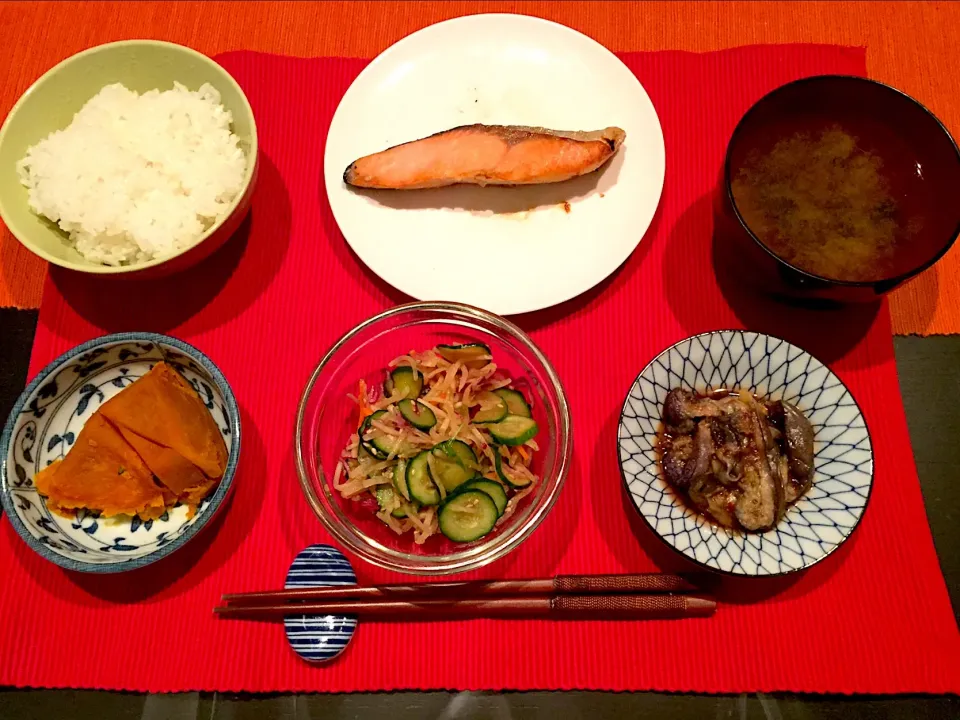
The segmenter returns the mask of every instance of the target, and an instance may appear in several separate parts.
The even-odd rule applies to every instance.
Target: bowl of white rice
[[[39,78],[16,103],[0,129],[0,219],[26,248],[51,263],[80,272],[141,277],[160,275],[195,264],[221,246],[236,231],[247,214],[256,177],[258,152],[256,127],[251,107],[238,83],[213,60],[189,48],[161,41],[133,40],[100,45],[68,58]]]

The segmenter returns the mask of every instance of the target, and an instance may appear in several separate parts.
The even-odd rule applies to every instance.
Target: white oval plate
[[[529,16],[493,14],[468,16],[432,25],[397,42],[368,65],[346,92],[332,120],[325,148],[324,168],[326,188],[333,214],[351,249],[383,280],[417,299],[461,301],[501,314],[515,314],[548,307],[572,298],[599,283],[623,263],[640,242],[654,216],[662,190],[665,170],[664,140],[657,114],[646,92],[631,71],[605,47],[568,27]],[[358,191],[343,184],[343,170],[358,157],[458,126],[474,123],[540,126],[560,130],[596,130],[615,125],[627,131],[626,141],[614,158],[598,172],[563,183],[509,188],[465,186],[413,191]]]

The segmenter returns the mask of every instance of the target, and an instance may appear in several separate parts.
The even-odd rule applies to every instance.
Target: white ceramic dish
[[[688,338],[662,352],[638,375],[623,404],[618,435],[621,473],[632,502],[651,529],[672,548],[707,569],[740,576],[771,576],[800,571],[826,558],[853,533],[866,509],[873,483],[873,456],[870,436],[860,409],[847,388],[825,365],[799,348],[779,338],[747,331],[716,331]],[[698,391],[734,387],[795,404],[806,416],[814,427],[815,471],[811,489],[787,510],[785,517],[771,530],[763,533],[735,532],[711,523],[681,500],[664,479],[658,461],[656,446],[664,399],[675,386]]]
[[[499,314],[516,314],[555,305],[588,290],[612,273],[634,251],[652,221],[662,191],[665,168],[664,139],[655,109],[639,81],[621,61],[597,42],[567,27],[533,17],[514,15],[473,15],[433,25],[407,37],[386,50],[365,69],[346,92],[332,120],[325,151],[324,170],[327,193],[335,219],[352,249],[380,278],[417,299],[462,301]],[[529,125],[564,130],[595,130],[614,125],[626,130],[626,141],[615,157],[599,172],[563,183],[513,188],[462,186],[422,191],[358,191],[343,184],[343,171],[356,158],[444,130],[471,123]]]

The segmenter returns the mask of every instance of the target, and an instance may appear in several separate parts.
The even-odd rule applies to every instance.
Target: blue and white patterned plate
[[[310,662],[324,662],[332,660],[343,652],[352,637],[357,625],[356,617],[342,615],[292,615],[284,617],[285,634],[293,650],[303,659]],[[316,544],[307,547],[297,555],[288,572],[284,588],[302,588],[345,585],[355,585],[357,581],[353,569],[346,557],[337,549],[329,545]]]
[[[629,495],[644,521],[669,545],[694,562],[716,571],[742,576],[782,575],[809,567],[829,555],[852,533],[864,513],[873,484],[873,456],[870,435],[860,410],[847,388],[825,365],[801,349],[779,338],[746,331],[718,331],[690,337],[665,350],[642,371],[629,391],[622,410],[618,438],[621,473]],[[795,404],[806,415],[815,429],[815,473],[812,488],[791,507],[776,528],[764,533],[738,533],[713,524],[687,506],[664,479],[658,464],[656,445],[665,397],[675,386],[698,391],[721,388],[738,388]]]
[[[0,494],[4,509],[18,533],[35,551],[63,568],[92,573],[110,573],[135,569],[165,557],[183,545],[211,520],[230,490],[240,451],[240,420],[235,398],[223,375],[209,359],[192,346],[165,335],[135,332],[110,335],[85,343],[59,357],[40,372],[21,395],[5,425],[0,442]],[[39,470],[66,455],[82,427],[101,404],[150,370],[161,359],[174,366],[194,386],[223,434],[229,454],[225,474],[216,492],[203,502],[193,518],[188,519],[186,506],[176,506],[156,520],[141,522],[137,516],[102,517],[81,510],[73,520],[50,513],[31,480]]]

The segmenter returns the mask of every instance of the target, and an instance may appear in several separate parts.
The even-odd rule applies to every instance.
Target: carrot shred
[[[359,407],[358,428],[362,425],[366,418],[373,414],[373,411],[368,402],[367,397],[367,388],[366,383],[362,378],[358,384],[358,390],[357,399]]]

